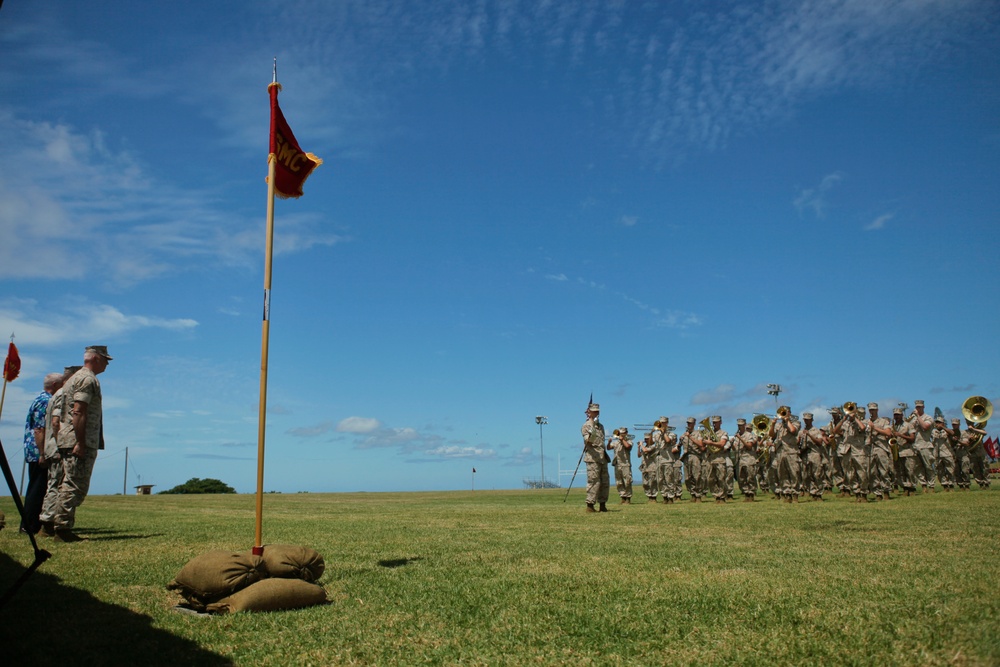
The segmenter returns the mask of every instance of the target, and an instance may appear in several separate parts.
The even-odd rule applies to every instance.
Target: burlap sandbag
[[[301,608],[326,603],[326,590],[321,586],[298,579],[272,578],[259,581],[219,601],[206,606],[206,612],[221,614],[245,611],[272,611]]]
[[[209,602],[213,602],[242,589],[268,576],[266,568],[261,557],[246,553],[227,551],[211,551],[194,558],[185,565],[167,587],[171,590],[177,590],[194,608],[199,609]]]
[[[315,550],[305,546],[277,544],[278,545],[266,545],[263,550],[263,560],[270,577],[299,579],[309,582],[315,582],[320,579],[325,569],[325,563],[323,557]]]

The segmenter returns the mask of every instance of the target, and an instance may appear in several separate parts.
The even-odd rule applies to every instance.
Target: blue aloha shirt
[[[24,449],[25,461],[28,463],[37,463],[39,460],[39,451],[35,442],[34,429],[45,429],[45,420],[48,404],[51,398],[51,393],[44,391],[37,397],[36,397],[29,408],[26,421],[24,444]]]

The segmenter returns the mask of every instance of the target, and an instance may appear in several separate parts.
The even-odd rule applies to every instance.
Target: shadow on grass
[[[138,534],[131,534],[112,529],[75,529],[74,532],[90,541],[100,542],[101,541],[112,541],[127,540],[146,539],[163,536],[163,533]]]
[[[379,566],[387,568],[395,568],[404,566],[422,559],[421,557],[415,557],[413,558],[404,558],[378,561]]]
[[[151,618],[99,600],[87,592],[64,585],[58,578],[44,573],[44,565],[33,574],[0,611],[0,644],[5,655],[16,656],[16,663],[22,665],[128,665],[132,664],[167,665],[229,666],[234,664],[231,660],[203,649],[197,643],[153,627]],[[4,591],[25,571],[24,567],[4,554],[0,554],[0,586]]]

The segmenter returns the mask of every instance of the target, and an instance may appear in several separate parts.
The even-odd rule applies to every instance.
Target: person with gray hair
[[[24,454],[29,480],[24,499],[24,513],[20,528],[21,532],[37,532],[40,527],[39,518],[47,485],[47,475],[44,449],[45,427],[48,408],[52,394],[62,386],[63,376],[58,373],[50,373],[43,379],[43,391],[34,399],[29,408],[25,425],[24,446]]]
[[[51,523],[43,523],[39,535],[52,536],[59,542],[74,542],[82,540],[74,531],[76,509],[84,500],[89,490],[90,480],[99,449],[103,449],[103,417],[101,388],[96,376],[105,371],[112,358],[108,353],[106,346],[91,346],[86,348],[83,367],[68,380],[64,394],[64,409],[59,424],[57,439],[62,469],[62,480],[57,489],[51,512]]]

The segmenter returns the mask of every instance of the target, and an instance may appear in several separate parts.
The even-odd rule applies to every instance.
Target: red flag
[[[984,442],[984,447],[987,453],[991,458],[996,459],[1000,458],[1000,439],[996,438],[987,438]]]
[[[11,382],[17,378],[20,371],[21,363],[17,349],[12,340],[9,345],[8,353],[4,365],[4,378],[6,382]]]
[[[273,83],[268,86],[271,104],[271,118],[269,151],[275,162],[275,193],[282,198],[297,198],[303,195],[302,185],[315,168],[322,164],[322,160],[313,154],[303,152],[299,146],[279,107],[277,96],[280,89],[280,84]]]

